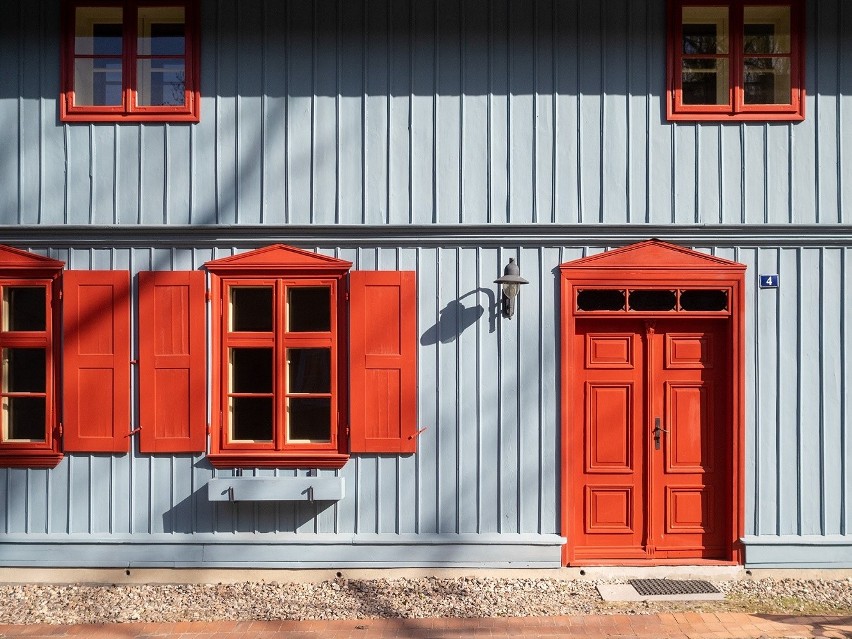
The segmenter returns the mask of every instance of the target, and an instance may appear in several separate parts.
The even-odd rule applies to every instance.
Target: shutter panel
[[[410,453],[416,450],[417,389],[416,384],[416,281],[414,272],[353,271],[350,275],[350,375],[351,405],[350,452],[395,453]]]
[[[140,451],[146,453],[203,452],[206,448],[206,403],[205,274],[200,271],[178,272],[155,271],[139,273],[139,325]]]
[[[69,452],[127,452],[129,448],[130,415],[130,280],[128,271],[66,271],[63,275],[63,399],[64,451]]]

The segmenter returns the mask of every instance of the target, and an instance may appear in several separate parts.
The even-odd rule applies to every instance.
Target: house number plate
[[[778,288],[779,284],[779,278],[778,274],[769,274],[767,275],[759,275],[759,285],[761,289],[768,288]]]

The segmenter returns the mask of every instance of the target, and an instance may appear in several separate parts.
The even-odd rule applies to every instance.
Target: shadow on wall
[[[162,529],[164,533],[268,533],[317,532],[317,519],[324,511],[334,507],[337,501],[223,501],[211,502],[208,498],[208,487],[206,483],[162,513]]]
[[[489,333],[496,332],[497,304],[496,296],[493,290],[481,288],[471,291],[450,302],[441,310],[438,322],[423,333],[419,343],[424,346],[433,345],[437,343],[447,344],[454,341],[468,328],[477,322],[485,310],[481,304],[469,307],[465,306],[461,300],[469,296],[484,293],[488,298],[489,320]]]

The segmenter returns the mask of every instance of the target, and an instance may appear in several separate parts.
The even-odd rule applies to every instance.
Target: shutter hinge
[[[413,439],[417,438],[426,430],[427,430],[428,426],[420,429],[413,434],[408,437],[408,439]]]
[[[59,422],[57,426],[58,435],[60,438],[63,437],[64,433],[64,427],[62,422]]]
[[[209,290],[205,290],[205,300],[209,302],[212,298]]]
[[[344,294],[346,302],[350,300],[350,294],[347,290]]]
[[[129,432],[128,436],[131,437],[141,431],[141,427],[137,427],[135,428]]]
[[[59,289],[58,294],[58,299],[61,300],[63,299],[63,290],[61,289]]]

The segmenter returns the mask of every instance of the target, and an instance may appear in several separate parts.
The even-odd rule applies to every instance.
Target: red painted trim
[[[343,467],[349,459],[349,454],[332,452],[316,453],[286,454],[282,453],[270,454],[243,452],[232,452],[228,453],[209,453],[208,459],[214,468],[309,468],[338,469]]]
[[[408,271],[355,271],[350,274],[351,300],[351,321],[350,325],[351,355],[350,383],[351,391],[351,423],[350,446],[352,452],[405,454],[415,452],[417,443],[417,380],[416,284],[415,273]],[[371,381],[371,372],[388,383],[377,385]]]
[[[60,120],[64,122],[198,122],[200,118],[200,8],[198,0],[64,0],[61,21],[61,63]],[[138,8],[153,6],[183,6],[185,11],[185,50],[183,58],[185,67],[185,104],[181,106],[137,106],[135,87],[137,61],[136,46]],[[79,6],[92,7],[119,7],[124,10],[122,66],[123,97],[121,106],[74,106],[74,72],[75,52],[74,48],[75,10]]]
[[[0,441],[0,467],[29,468],[53,468],[60,462],[63,456],[60,450],[57,424],[56,391],[58,371],[58,340],[53,339],[59,328],[59,288],[58,281],[63,263],[27,253],[10,247],[0,246],[0,296],[4,287],[29,286],[43,286],[45,290],[45,331],[0,331],[0,348],[32,347],[45,349],[45,411],[44,440],[36,442],[18,441]]]
[[[734,0],[711,2],[696,0],[668,0],[667,59],[666,118],[670,121],[703,121],[726,122],[753,121],[801,121],[805,119],[805,0]],[[744,5],[791,6],[791,88],[790,105],[746,105],[743,101],[743,87],[741,81],[743,24],[742,17]],[[729,55],[730,65],[729,72],[730,88],[728,105],[685,105],[681,103],[681,47],[682,9],[687,6],[725,6],[730,8]]]
[[[658,241],[652,240],[561,265],[561,399],[561,531],[568,541],[563,548],[563,561],[568,565],[610,564],[615,565],[669,565],[702,563],[737,564],[743,560],[739,539],[744,535],[745,473],[744,465],[745,411],[744,377],[745,373],[745,266]],[[576,548],[573,536],[575,517],[582,517],[582,497],[578,497],[583,487],[575,485],[576,466],[583,463],[580,442],[575,441],[574,419],[577,408],[573,405],[574,387],[580,378],[574,369],[575,356],[574,345],[577,333],[576,320],[600,316],[575,310],[575,297],[577,288],[679,288],[724,287],[730,290],[730,318],[715,317],[729,326],[727,352],[731,368],[730,385],[727,392],[729,400],[728,435],[732,450],[726,464],[729,474],[728,548],[726,557],[710,560],[694,557],[674,558],[654,558],[653,553],[640,557],[631,549],[612,549],[611,557],[592,556]],[[610,318],[697,318],[702,314],[676,313],[626,313],[612,312]]]
[[[52,451],[30,450],[10,451],[0,450],[0,468],[21,468],[48,469],[56,467],[64,457],[63,453]]]
[[[200,271],[148,271],[139,273],[139,375],[140,451],[146,453],[169,453],[202,452],[206,450],[206,369],[205,274]]]
[[[282,245],[268,247],[209,262],[204,265],[211,274],[212,325],[212,409],[210,455],[211,464],[217,467],[340,468],[348,458],[348,439],[345,432],[348,424],[346,338],[346,305],[343,292],[344,278],[351,263]],[[271,442],[250,443],[229,440],[225,415],[228,397],[227,380],[227,356],[229,345],[272,345],[277,359],[276,370],[284,370],[284,350],[290,346],[319,346],[332,348],[331,428],[330,441],[320,443],[286,442],[283,375],[278,377],[274,391],[275,399],[276,428]],[[226,321],[228,292],[231,286],[266,285],[273,287],[275,310],[274,330],[267,333],[229,333]],[[331,325],[329,331],[313,333],[289,333],[285,326],[285,304],[287,287],[328,285],[331,298]]]
[[[63,277],[63,320],[64,346],[63,357],[64,447],[66,452],[110,452],[125,453],[129,450],[130,432],[130,279],[128,271],[67,271]]]

